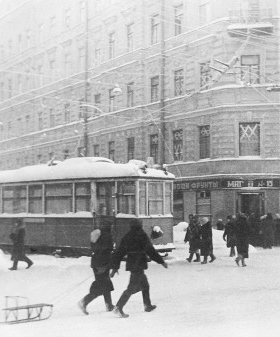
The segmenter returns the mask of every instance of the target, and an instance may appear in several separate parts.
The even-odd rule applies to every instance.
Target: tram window
[[[172,184],[170,183],[165,183],[165,214],[171,214],[172,212]]]
[[[29,212],[32,213],[42,213],[42,185],[36,185],[32,186],[29,186]]]
[[[73,211],[72,208],[72,184],[54,184],[52,185],[46,185],[46,213],[50,214],[51,213],[59,214],[60,213],[68,213]]]
[[[3,190],[3,212],[6,213],[17,213],[26,212],[26,186],[18,186],[14,187],[4,187]]]
[[[149,213],[150,215],[154,215],[163,214],[163,183],[161,182],[149,182]]]
[[[140,181],[139,184],[139,214],[141,215],[145,215],[147,214],[146,205],[146,182],[144,181]]]
[[[115,183],[113,182],[98,182],[97,185],[97,214],[100,215],[107,215],[112,216],[114,212],[115,206],[114,202],[115,192]]]
[[[90,211],[90,183],[76,183],[75,186],[75,210],[76,212],[83,211]]]
[[[117,207],[118,213],[131,214],[135,214],[135,182],[118,182]]]

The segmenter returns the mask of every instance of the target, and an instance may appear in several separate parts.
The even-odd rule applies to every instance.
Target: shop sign
[[[174,190],[204,190],[208,190],[222,188],[230,189],[245,188],[275,188],[280,187],[279,179],[255,179],[249,180],[235,179],[237,180],[231,179],[218,179],[214,180],[209,180],[205,181],[201,180],[177,182],[174,182]]]

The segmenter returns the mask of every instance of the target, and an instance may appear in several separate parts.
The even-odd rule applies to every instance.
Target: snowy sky
[[[169,268],[165,269],[155,263],[150,263],[147,273],[151,288],[152,303],[157,305],[157,309],[150,313],[144,312],[141,293],[133,295],[123,310],[131,316],[126,319],[117,318],[112,312],[105,312],[104,299],[100,297],[88,306],[89,315],[85,317],[77,306],[77,302],[86,294],[93,279],[88,257],[75,258],[56,258],[52,256],[32,255],[34,266],[26,271],[24,262],[20,262],[18,271],[8,271],[11,265],[10,256],[0,251],[0,308],[4,307],[4,296],[13,295],[25,296],[29,298],[30,303],[49,303],[54,305],[53,314],[48,320],[14,325],[0,324],[0,337],[83,337],[87,336],[110,337],[186,337],[256,337],[260,336],[279,337],[280,289],[280,247],[269,250],[251,247],[247,267],[237,267],[233,259],[228,256],[229,252],[222,238],[222,232],[214,230],[214,250],[217,260],[212,264],[202,265],[198,263],[189,263],[185,260],[188,255],[188,246],[183,243],[184,233],[184,225],[179,225],[174,228],[175,244],[177,248],[167,259]],[[119,274],[113,278],[115,290],[112,294],[114,304],[128,284],[129,275],[122,264]],[[1,310],[1,322],[5,313]]]

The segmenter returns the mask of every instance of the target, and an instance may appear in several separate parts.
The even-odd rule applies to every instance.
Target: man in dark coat
[[[235,252],[236,240],[234,229],[235,223],[235,219],[230,215],[228,216],[227,217],[227,221],[223,235],[223,240],[225,240],[227,244],[227,247],[230,248],[230,257],[231,257],[235,256]]]
[[[192,259],[195,253],[196,256],[196,260],[195,258],[194,262],[200,262],[200,257],[199,250],[200,248],[201,234],[200,232],[201,228],[196,215],[190,214],[189,217],[189,225],[187,228],[186,234],[184,240],[185,243],[189,242],[189,257],[186,259],[188,262],[192,262]]]
[[[237,265],[239,266],[239,262],[241,261],[242,262],[242,266],[245,267],[246,266],[245,262],[245,258],[248,258],[249,244],[248,238],[249,238],[251,231],[246,217],[244,213],[240,213],[237,218],[237,220],[235,224],[234,231],[236,238],[236,244],[238,256],[235,260]]]
[[[261,230],[263,238],[263,248],[266,249],[271,249],[274,241],[274,238],[275,224],[271,213],[266,213],[268,214],[264,217],[263,218],[261,222]]]
[[[123,312],[123,308],[133,294],[142,291],[143,302],[145,311],[149,312],[155,309],[157,307],[151,304],[148,280],[144,272],[148,267],[148,257],[167,269],[167,265],[159,254],[154,248],[149,238],[142,228],[142,221],[138,219],[132,219],[130,222],[130,231],[123,237],[119,246],[113,255],[111,263],[111,278],[118,271],[122,259],[127,255],[126,266],[126,270],[131,272],[130,280],[128,286],[119,299],[117,303],[114,311],[119,317],[126,318],[129,316]]]
[[[216,258],[213,253],[213,248],[212,231],[212,227],[210,222],[208,218],[207,217],[203,217],[200,222],[201,224],[201,237],[202,241],[201,246],[201,255],[204,256],[204,260],[200,263],[202,264],[206,264],[208,256],[211,258],[209,262],[212,263]]]
[[[92,301],[99,296],[103,295],[107,311],[112,311],[114,308],[111,297],[111,291],[114,290],[112,282],[109,275],[109,267],[111,255],[113,248],[113,240],[111,234],[111,226],[109,222],[104,222],[99,229],[94,231],[92,238],[91,247],[92,252],[91,265],[95,277],[95,281],[91,285],[89,292],[85,297],[78,302],[78,305],[84,314],[88,315],[88,311],[86,310],[86,306]]]
[[[26,269],[30,268],[33,264],[33,262],[25,255],[24,248],[24,240],[26,232],[25,233],[25,228],[24,224],[21,219],[17,219],[15,223],[15,226],[13,231],[10,236],[13,242],[13,249],[12,254],[13,266],[8,269],[13,270],[17,270],[18,262],[19,261],[23,261],[27,263],[27,267]]]

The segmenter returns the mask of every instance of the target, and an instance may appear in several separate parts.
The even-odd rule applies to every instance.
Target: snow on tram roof
[[[77,158],[73,158],[67,159],[54,165],[43,164],[28,166],[13,170],[0,171],[0,183],[22,182],[33,181],[59,180],[70,179],[104,178],[123,177],[142,177],[169,178],[173,179],[174,175],[159,169],[151,168],[147,168],[147,164],[145,162],[137,160],[132,160],[125,164],[115,163],[109,159],[101,157],[81,157]]]

